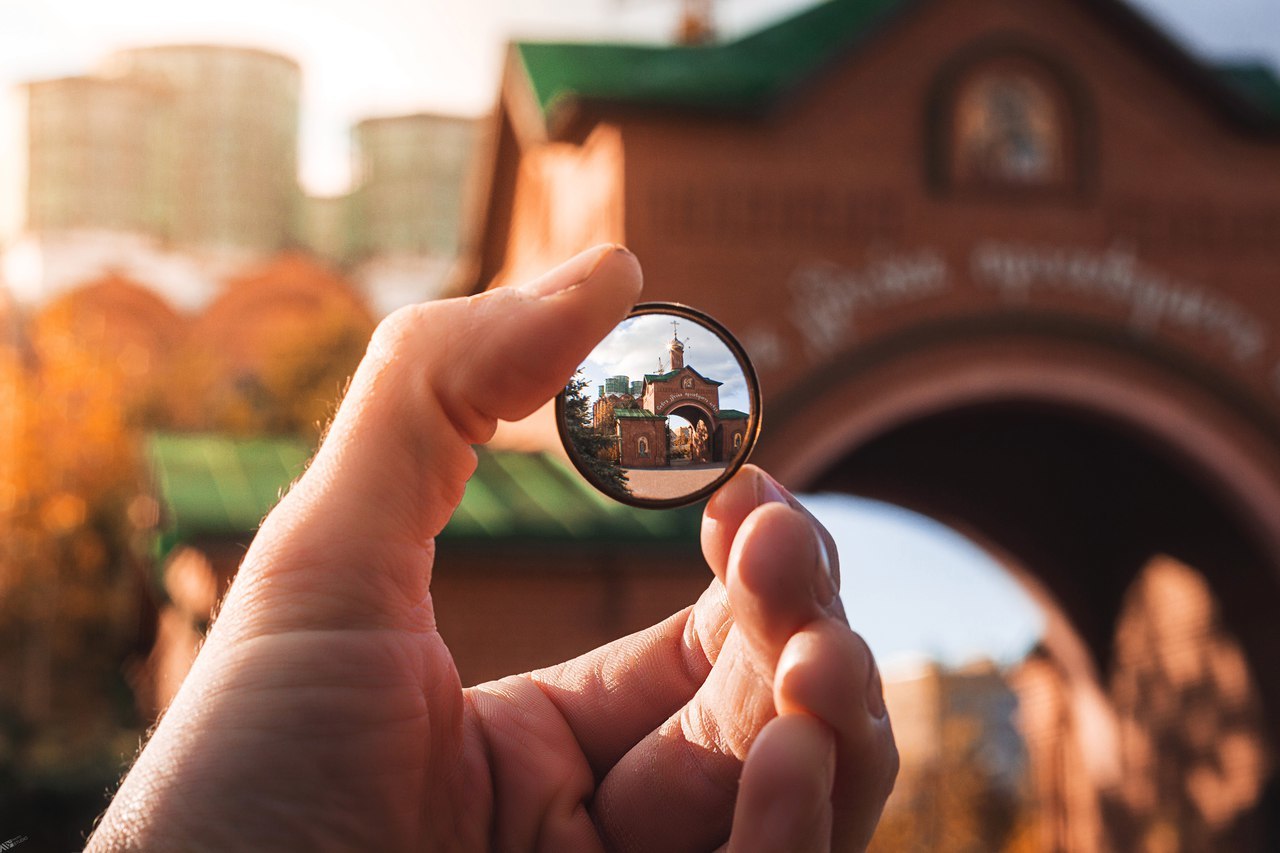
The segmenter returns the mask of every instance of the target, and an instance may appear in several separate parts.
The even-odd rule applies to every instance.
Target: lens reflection
[[[669,506],[693,501],[711,491],[743,462],[757,432],[753,412],[759,405],[754,375],[739,344],[711,319],[682,306],[641,305],[594,350],[566,388],[558,407],[561,431],[571,458],[592,483],[614,498],[639,506]]]

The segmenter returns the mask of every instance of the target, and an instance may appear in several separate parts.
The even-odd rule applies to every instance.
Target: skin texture
[[[402,309],[381,323],[324,442],[308,471],[262,524],[190,674],[106,812],[87,849],[700,851],[859,850],[865,848],[896,775],[897,757],[871,652],[847,624],[837,597],[838,563],[831,536],[767,475],[748,465],[708,503],[701,544],[714,578],[698,602],[656,626],[555,667],[462,690],[449,652],[436,630],[430,589],[435,537],[450,516],[476,463],[472,446],[490,439],[498,421],[522,418],[551,398],[639,297],[640,265],[624,248],[603,245],[583,253],[529,285]]]

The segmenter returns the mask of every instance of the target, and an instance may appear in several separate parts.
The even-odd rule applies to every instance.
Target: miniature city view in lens
[[[713,490],[744,462],[758,430],[758,395],[755,378],[739,345],[707,317],[680,307],[639,306],[591,354],[566,387],[558,406],[561,432],[573,462],[593,484],[616,499],[638,506],[672,506],[696,500]]]

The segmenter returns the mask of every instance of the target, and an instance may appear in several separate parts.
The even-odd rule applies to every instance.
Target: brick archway
[[[709,462],[723,461],[724,457],[723,448],[717,440],[719,421],[718,417],[705,406],[695,402],[677,399],[664,406],[658,414],[680,417],[689,422],[691,428],[696,429],[699,420],[705,421],[707,426],[709,447],[708,446]]]
[[[656,414],[663,415],[674,415],[682,417],[693,423],[694,421],[682,412],[686,410],[692,410],[707,420],[709,428],[714,426],[718,420],[717,416],[705,406],[688,400],[677,399],[660,408]]]
[[[1214,823],[1202,817],[1196,827],[1210,849],[1262,850],[1257,840],[1268,807],[1260,784],[1274,778],[1280,733],[1280,648],[1273,615],[1280,610],[1280,553],[1275,522],[1280,516],[1280,465],[1268,445],[1269,423],[1231,393],[1229,384],[1158,352],[1077,335],[955,331],[926,345],[866,351],[840,366],[817,372],[775,405],[757,460],[795,487],[844,492],[890,501],[937,518],[987,546],[1048,608],[1050,629],[1046,644],[1074,725],[1077,766],[1087,769],[1091,816],[1071,815],[1074,826],[1092,825],[1113,849],[1136,849],[1154,817],[1124,799],[1135,778],[1152,788],[1197,777],[1193,725],[1166,727],[1146,765],[1121,766],[1115,754],[1130,754],[1134,737],[1154,738],[1150,730],[1139,731],[1117,685],[1133,683],[1115,649],[1125,630],[1125,603],[1150,567],[1171,559],[1203,576],[1224,637],[1239,645],[1255,700],[1242,740],[1249,745],[1247,762],[1224,769],[1215,789],[1230,790],[1230,774],[1241,773],[1249,790]],[[1206,813],[1184,785],[1181,804],[1162,793],[1163,807],[1192,816]],[[1223,719],[1245,712],[1222,705],[1210,708]],[[1214,644],[1199,637],[1189,648],[1214,649]]]

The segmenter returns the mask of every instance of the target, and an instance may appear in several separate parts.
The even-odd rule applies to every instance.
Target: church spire
[[[677,321],[673,320],[673,337],[669,345],[670,361],[670,370],[674,371],[684,368],[684,346],[678,337],[678,325]]]

